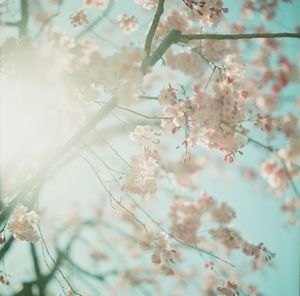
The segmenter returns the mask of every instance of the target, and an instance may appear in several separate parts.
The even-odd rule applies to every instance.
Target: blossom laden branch
[[[287,179],[290,184],[292,189],[297,197],[300,198],[300,193],[294,182],[292,177],[289,171],[289,168],[287,162],[279,155],[278,150],[268,145],[266,145],[244,134],[242,135],[246,138],[249,143],[252,143],[271,153],[272,153],[279,159],[282,164],[283,165],[285,174]]]
[[[263,39],[286,38],[293,38],[300,39],[300,33],[262,33],[240,34],[184,34],[178,30],[173,30],[169,32],[169,33],[153,53],[153,54],[144,60],[142,64],[141,70],[146,73],[148,67],[154,66],[159,59],[161,59],[165,52],[174,44],[178,43],[182,43],[186,44],[194,40],[233,40],[256,39]]]

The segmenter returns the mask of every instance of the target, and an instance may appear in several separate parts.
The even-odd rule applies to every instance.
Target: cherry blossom
[[[182,296],[187,294],[213,296],[261,295],[266,288],[259,274],[267,271],[275,278],[280,278],[282,258],[295,240],[295,227],[299,226],[300,131],[298,114],[299,54],[294,50],[300,37],[298,25],[291,21],[292,30],[276,31],[281,23],[279,12],[293,16],[295,4],[285,5],[290,0],[245,0],[242,4],[219,0],[136,0],[132,1],[82,0],[77,7],[72,1],[41,1],[18,0],[13,4],[0,0],[0,21],[5,33],[0,42],[1,62],[1,116],[1,180],[0,243],[1,247],[0,294],[36,294],[99,295],[96,281],[101,282],[103,293],[116,296],[138,294]],[[276,222],[276,234],[288,242],[282,249],[270,234],[268,223],[260,224],[260,208]],[[283,276],[281,286],[293,289],[294,278],[288,284]],[[18,262],[19,274],[10,263],[14,261]],[[294,267],[296,263],[285,261],[288,267]],[[244,227],[248,217],[252,223]],[[237,201],[242,192],[243,202]],[[273,196],[283,197],[272,201]]]
[[[141,243],[142,247],[146,249],[150,249],[154,252],[151,257],[152,262],[160,266],[162,272],[166,275],[174,275],[173,264],[174,266],[175,261],[179,259],[179,255],[176,250],[170,249],[169,244],[169,236],[164,233],[160,233],[156,235],[152,232],[147,234],[145,238]]]
[[[158,1],[159,0],[135,0],[135,2],[141,6],[142,6],[143,9],[148,10],[152,9],[153,8],[157,5]]]
[[[209,25],[210,26],[216,25],[222,15],[222,13],[226,13],[228,12],[228,8],[223,7],[223,1],[219,0],[208,0],[204,1],[198,0],[183,0],[183,1],[191,10],[196,11],[197,14],[201,22],[202,22]]]
[[[82,9],[78,9],[70,18],[71,23],[74,27],[78,27],[89,23],[85,10],[81,8]]]
[[[159,144],[159,140],[160,132],[154,131],[151,127],[147,126],[137,126],[130,136],[133,141],[138,143],[142,149],[142,153],[140,155],[136,155],[131,158],[130,167],[129,171],[127,172],[125,184],[123,189],[128,192],[134,193],[139,195],[143,195],[147,193],[153,194],[157,189],[157,178],[159,165],[158,162],[158,158],[157,149]]]
[[[88,7],[94,8],[102,10],[106,8],[110,0],[83,0],[83,3]]]
[[[40,238],[39,234],[35,228],[39,220],[39,216],[33,211],[28,211],[28,208],[24,206],[19,206],[14,212],[12,216],[8,225],[9,230],[13,233],[14,237],[20,240],[25,240],[31,242],[38,242]]]
[[[133,15],[121,15],[118,17],[118,21],[121,29],[126,33],[130,33],[136,31],[138,28],[138,22],[137,18]]]
[[[261,166],[261,172],[263,177],[267,180],[271,190],[272,190],[278,195],[282,195],[287,188],[289,184],[289,180],[291,179],[295,179],[299,178],[299,172],[296,168],[278,165],[276,161],[272,158],[271,158],[264,161]]]
[[[296,198],[290,198],[286,200],[282,207],[282,210],[288,214],[290,222],[293,224],[300,225],[300,220],[299,222],[298,214],[300,210],[300,200]]]
[[[220,295],[233,296],[237,296],[241,294],[238,292],[238,288],[236,284],[233,282],[228,281],[222,286],[217,288],[218,292],[222,294]]]

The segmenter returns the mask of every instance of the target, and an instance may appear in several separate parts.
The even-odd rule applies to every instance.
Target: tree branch
[[[249,39],[264,39],[285,38],[300,38],[300,33],[252,33],[250,34],[181,34],[180,41],[181,42],[186,43],[192,40],[202,40],[206,39],[215,40],[228,40]]]
[[[44,296],[45,294],[45,287],[43,284],[43,276],[41,272],[40,265],[36,249],[35,245],[32,243],[30,243],[30,247],[31,255],[33,262],[34,270],[35,272],[37,285],[39,289],[39,294],[40,296]]]
[[[144,50],[146,55],[145,58],[146,59],[150,56],[152,44],[153,39],[159,23],[160,18],[164,11],[164,4],[165,0],[159,0],[159,3],[153,20],[146,38]]]
[[[2,259],[6,253],[10,248],[15,240],[13,236],[11,235],[7,241],[6,241],[4,245],[0,250],[0,259]]]
[[[102,282],[105,281],[105,277],[109,275],[117,274],[117,271],[115,270],[108,271],[104,273],[93,273],[88,270],[85,269],[77,264],[67,256],[65,258],[68,263],[78,271],[83,274],[87,276],[98,280]]]
[[[83,127],[68,141],[47,161],[41,167],[38,171],[29,181],[24,184],[15,197],[7,206],[2,212],[0,216],[0,223],[2,223],[7,219],[14,208],[20,203],[21,199],[26,197],[29,192],[39,184],[40,184],[52,167],[73,147],[89,132],[94,128],[95,128],[99,121],[106,117],[109,113],[117,104],[117,99],[113,98],[103,106]],[[32,199],[34,196],[33,194],[28,203],[30,204]]]
[[[184,34],[177,30],[173,30],[169,32],[169,33],[161,43],[158,48],[154,51],[152,55],[145,59],[142,64],[141,69],[144,74],[146,73],[148,67],[153,66],[160,59],[161,59],[164,54],[169,48],[171,46],[176,43],[187,43],[193,40],[206,40],[204,39],[213,40],[230,40],[253,39],[263,39],[286,38],[300,38],[300,33],[263,33],[241,34]]]
[[[2,25],[7,26],[14,27],[18,28],[19,32],[19,35],[22,36],[27,34],[27,26],[29,18],[28,0],[20,0],[20,9],[21,17],[19,21],[13,22],[6,22]]]
[[[143,61],[141,68],[142,72],[145,74],[147,71],[148,67],[155,65],[158,60],[162,58],[163,55],[167,50],[170,46],[180,41],[181,36],[181,32],[177,30],[173,30],[168,33],[168,34],[158,47],[153,53],[153,54]]]

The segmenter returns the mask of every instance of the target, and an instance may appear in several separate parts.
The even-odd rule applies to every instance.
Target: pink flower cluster
[[[245,72],[246,67],[244,61],[238,56],[234,54],[229,54],[231,55],[227,55],[225,59],[225,72],[228,80],[234,82],[239,82],[243,76]]]
[[[252,267],[253,269],[257,269],[262,266],[275,257],[275,253],[270,252],[264,245],[263,243],[258,244],[257,246],[253,245],[250,244],[245,241],[244,242],[243,253],[249,256],[254,256],[254,259],[252,263]]]
[[[174,176],[177,183],[181,186],[187,187],[190,189],[195,189],[197,186],[197,177],[202,170],[208,162],[207,157],[197,155],[189,153],[189,157],[184,161],[180,160],[179,162],[164,162],[163,165],[165,171]]]
[[[156,175],[157,175],[158,164],[156,158],[152,157],[150,151],[146,151],[141,155],[132,156],[131,163],[132,168],[128,172],[126,176],[126,180],[122,190],[133,193],[139,195],[144,195],[148,192],[150,194],[156,192],[157,188],[157,179]]]
[[[261,173],[262,175],[267,181],[271,190],[276,194],[278,195],[282,195],[287,188],[289,184],[289,181],[300,177],[299,170],[298,171],[295,167],[289,166],[278,165],[278,164],[273,158],[269,158],[262,163],[261,168]]]
[[[176,199],[172,204],[169,211],[169,216],[172,224],[171,229],[172,233],[178,238],[187,243],[193,244],[197,244],[198,240],[198,236],[197,232],[201,224],[201,219],[204,214],[210,214],[210,215],[214,221],[220,224],[224,224],[228,223],[235,217],[235,213],[233,209],[226,203],[222,203],[219,207],[213,198],[209,196],[205,193],[199,197],[196,201],[183,199]]]
[[[187,14],[181,10],[173,9],[167,16],[163,17],[157,29],[156,36],[156,38],[162,37],[166,35],[172,30],[178,30],[182,32],[188,32],[191,30],[192,26],[192,22],[189,18]]]
[[[174,70],[178,70],[188,75],[193,76],[198,79],[203,72],[203,61],[199,56],[198,54],[192,51],[191,52],[187,51],[177,52],[175,53],[173,50],[169,50],[166,54],[166,63],[168,67]]]
[[[141,6],[142,6],[143,9],[148,10],[149,10],[157,6],[158,2],[158,0],[135,0],[135,2]]]
[[[241,250],[245,255],[253,257],[253,268],[257,268],[271,259],[276,255],[267,250],[267,248],[261,243],[257,246],[251,244],[244,239],[237,230],[227,225],[235,218],[235,212],[228,204],[224,202],[218,205],[214,199],[205,193],[204,192],[197,200],[177,199],[170,205],[169,215],[171,223],[171,231],[174,236],[185,243],[195,246],[203,245],[206,240],[212,239],[214,242],[219,241],[224,248],[228,251],[235,250]],[[217,227],[213,228],[208,231],[210,237],[198,233],[199,228],[204,223],[218,223]],[[214,268],[210,266],[212,270]]]
[[[290,223],[300,226],[300,221],[299,217],[300,209],[300,199],[296,198],[292,199],[287,199],[283,205],[282,208],[283,211],[287,213],[289,217]]]
[[[226,248],[231,250],[234,249],[238,249],[242,248],[243,240],[238,231],[233,228],[229,227],[221,226],[219,228],[213,229],[209,231],[212,237],[215,241],[220,241]]]
[[[147,232],[145,239],[141,243],[142,247],[146,249],[150,249],[154,251],[151,258],[153,263],[159,265],[163,273],[167,275],[174,275],[174,270],[172,266],[175,262],[175,260],[179,260],[179,255],[177,251],[169,248],[169,238],[167,234],[163,233],[156,235],[152,232]]]
[[[123,14],[118,17],[118,19],[119,25],[122,30],[126,33],[130,33],[135,31],[137,30],[139,25],[138,22],[137,18],[133,15],[127,15]]]
[[[204,209],[203,208],[200,200],[196,201],[190,201],[183,199],[176,199],[172,204],[169,211],[169,215],[172,225],[171,230],[174,235],[181,240],[187,243],[196,244],[197,240],[197,231],[200,226],[200,219]]]
[[[252,268],[256,269],[260,267],[265,264],[273,258],[275,257],[275,254],[271,252],[261,243],[257,245],[251,244],[241,237],[240,233],[236,230],[231,227],[223,226],[218,227],[218,228],[210,230],[210,233],[214,241],[219,241],[229,250],[241,250],[245,255],[253,257]]]
[[[216,40],[210,39],[212,40],[207,39],[209,40],[201,40],[200,47],[201,52],[205,58],[211,62],[217,62],[223,60],[226,56],[227,52],[228,54],[227,42],[226,40],[222,41],[223,40]]]
[[[39,216],[33,211],[28,212],[28,208],[23,206],[20,206],[15,210],[10,219],[8,226],[8,228],[12,233],[14,237],[20,240],[23,240],[31,242],[38,242],[40,238],[38,233],[36,229],[33,227],[38,223],[39,219]]]
[[[131,160],[131,167],[127,174],[125,183],[123,189],[125,191],[140,195],[143,195],[147,193],[154,193],[157,189],[157,175],[158,171],[157,146],[159,143],[159,139],[160,133],[154,130],[148,126],[137,126],[134,131],[130,134],[130,138],[135,142],[139,144],[142,149],[142,153],[138,155],[133,156]]]
[[[201,23],[207,24],[211,26],[215,25],[219,20],[223,13],[227,13],[228,12],[228,8],[224,8],[223,5],[223,1],[221,0],[183,0],[183,1],[191,10],[196,11],[200,19]]]
[[[106,8],[110,0],[83,0],[83,3],[88,7],[99,9],[101,10]]]
[[[260,13],[265,20],[269,20],[273,19],[276,14],[276,9],[278,8],[278,4],[280,0],[271,0],[272,1],[266,0],[262,0],[258,1],[254,0],[246,0],[243,4],[242,11],[244,16],[249,18],[252,17],[255,12]],[[281,0],[283,2],[288,2],[291,0]]]
[[[232,296],[236,296],[240,295],[237,285],[234,282],[228,281],[223,285],[217,288],[217,290],[221,295]]]
[[[86,13],[84,9],[80,8],[75,13],[71,15],[70,19],[71,23],[74,27],[78,27],[89,23]]]
[[[160,122],[163,128],[169,127],[174,134],[181,129],[186,130],[186,138],[185,140],[188,145],[204,145],[212,149],[216,149],[221,151],[228,156],[228,160],[232,161],[236,152],[244,146],[245,140],[243,136],[236,130],[241,127],[241,122],[247,118],[249,111],[242,92],[238,90],[231,83],[227,81],[213,83],[213,95],[204,91],[199,87],[195,87],[196,95],[185,100],[178,100],[174,94],[174,90],[170,88],[168,93],[164,89],[158,99],[164,107],[163,110],[164,119]]]

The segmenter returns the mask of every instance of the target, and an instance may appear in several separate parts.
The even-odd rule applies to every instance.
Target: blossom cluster
[[[164,107],[163,110],[164,119],[162,119],[161,124],[163,128],[169,127],[174,134],[182,128],[186,131],[186,143],[191,146],[198,145],[204,145],[212,149],[217,149],[223,152],[225,156],[229,156],[229,161],[232,161],[236,152],[244,146],[245,142],[244,137],[236,130],[241,128],[241,122],[246,119],[249,111],[244,97],[244,93],[240,91],[233,85],[232,81],[226,80],[214,83],[212,95],[198,87],[196,89],[197,94],[185,100],[174,99],[174,91],[171,89],[167,90],[170,92],[169,99],[166,99],[166,90],[160,91],[159,100]]]
[[[157,235],[152,232],[148,232],[145,237],[143,241],[141,242],[141,246],[145,249],[150,249],[154,252],[151,257],[153,263],[160,265],[161,271],[166,275],[174,275],[174,270],[172,265],[179,259],[179,254],[175,249],[170,249],[169,244],[169,236],[162,232]]]
[[[124,103],[128,103],[134,101],[138,96],[140,91],[142,80],[142,74],[140,70],[140,64],[143,57],[143,52],[140,48],[130,47],[124,47],[122,51],[107,57],[95,56],[95,59],[91,62],[95,63],[94,67],[98,67],[96,81],[101,85],[113,96],[117,98],[119,102]]]
[[[70,19],[71,23],[74,27],[78,27],[89,23],[89,21],[86,12],[86,8],[95,8],[101,10],[105,9],[107,6],[110,0],[83,0],[84,8],[79,8],[76,12],[71,15]]]
[[[193,77],[198,78],[202,74],[203,68],[203,61],[196,52],[191,51],[184,51],[176,53],[172,50],[169,50],[166,55],[166,63],[170,69],[182,71],[184,73]]]
[[[121,51],[108,56],[103,56],[99,48],[86,41],[77,41],[73,38],[66,35],[56,30],[49,31],[49,38],[54,47],[58,52],[63,54],[65,65],[70,75],[68,82],[78,98],[78,95],[83,102],[92,101],[98,97],[98,91],[99,87],[103,87],[106,93],[118,99],[119,103],[128,103],[133,101],[138,97],[142,81],[142,74],[140,70],[140,64],[143,57],[143,53],[142,49],[133,47],[125,47]]]
[[[189,18],[186,12],[178,10],[179,9],[172,9],[170,13],[162,18],[158,26],[156,33],[156,38],[158,38],[162,37],[166,35],[172,30],[178,30],[182,32],[191,32],[192,26],[192,22]]]
[[[214,221],[220,224],[226,224],[230,222],[235,217],[235,213],[233,209],[226,203],[222,203],[219,207],[214,199],[205,193],[199,197],[196,201],[191,200],[187,200],[183,198],[176,199],[172,204],[169,211],[169,216],[172,224],[171,229],[172,233],[178,238],[187,243],[193,244],[197,243],[199,238],[197,232],[201,224],[201,220],[203,216],[209,214]]]
[[[106,8],[110,0],[83,0],[83,3],[88,7],[99,9],[101,10]]]
[[[201,156],[194,154],[189,153],[189,157],[183,161],[181,160],[177,162],[172,162],[164,161],[163,164],[164,170],[174,177],[177,183],[181,186],[191,189],[197,189],[197,177],[202,170],[208,162],[207,157]]]
[[[140,195],[149,194],[154,193],[157,189],[157,177],[159,165],[158,164],[158,158],[157,147],[159,143],[159,139],[160,133],[154,130],[148,126],[137,126],[130,136],[133,141],[139,144],[142,150],[141,154],[133,156],[130,163],[131,167],[127,173],[125,183],[123,189],[124,191],[129,192]]]
[[[15,210],[10,219],[8,226],[8,228],[12,233],[14,237],[20,240],[23,240],[31,242],[38,242],[40,238],[38,233],[35,227],[37,224],[39,220],[39,216],[33,211],[28,211],[28,208],[24,206],[20,206]]]
[[[80,8],[75,13],[71,15],[70,19],[71,23],[74,27],[78,27],[89,23],[86,13],[84,9]]]
[[[290,222],[295,225],[300,226],[300,221],[299,217],[300,209],[300,199],[296,198],[290,198],[292,199],[287,199],[282,206],[282,210],[288,214]]]
[[[158,2],[158,0],[136,0],[134,1],[144,9],[146,10],[150,10],[155,7],[157,6]]]
[[[228,251],[237,250],[241,250],[245,255],[253,257],[253,267],[254,269],[272,259],[275,255],[268,250],[262,243],[255,245],[251,244],[243,238],[237,230],[227,225],[235,218],[235,211],[226,203],[217,204],[215,200],[207,194],[205,193],[195,201],[181,198],[175,200],[170,207],[169,214],[171,222],[171,229],[172,233],[175,237],[188,244],[195,246],[200,246],[210,237],[206,237],[198,232],[202,224],[209,222],[219,225],[207,231],[214,242],[219,241]]]
[[[227,13],[228,12],[228,8],[223,7],[223,1],[221,0],[183,0],[183,1],[191,10],[196,11],[197,14],[202,24],[203,23],[212,26],[218,23],[223,13]]]
[[[271,190],[278,195],[282,195],[284,192],[288,187],[290,180],[296,179],[300,177],[300,174],[298,169],[294,167],[285,165],[279,165],[274,158],[269,158],[262,163],[261,168],[261,173],[262,175],[267,181]]]
[[[273,1],[265,0],[256,1],[254,0],[246,0],[242,8],[243,15],[248,18],[251,18],[255,12],[257,12],[261,14],[264,19],[268,21],[274,18],[276,14],[276,10],[280,1],[285,2],[289,2],[289,0],[271,0]]]
[[[200,48],[201,52],[205,58],[211,62],[216,62],[220,61],[224,59],[228,53],[227,41],[222,41],[210,39],[206,40],[202,40],[200,44]]]
[[[123,14],[118,17],[118,20],[120,28],[126,33],[130,33],[135,31],[137,30],[139,25],[138,22],[137,18],[133,15],[127,15]]]
[[[229,281],[227,281],[223,286],[217,287],[217,291],[222,295],[231,296],[238,296],[241,294],[239,294],[237,285],[233,282]]]

